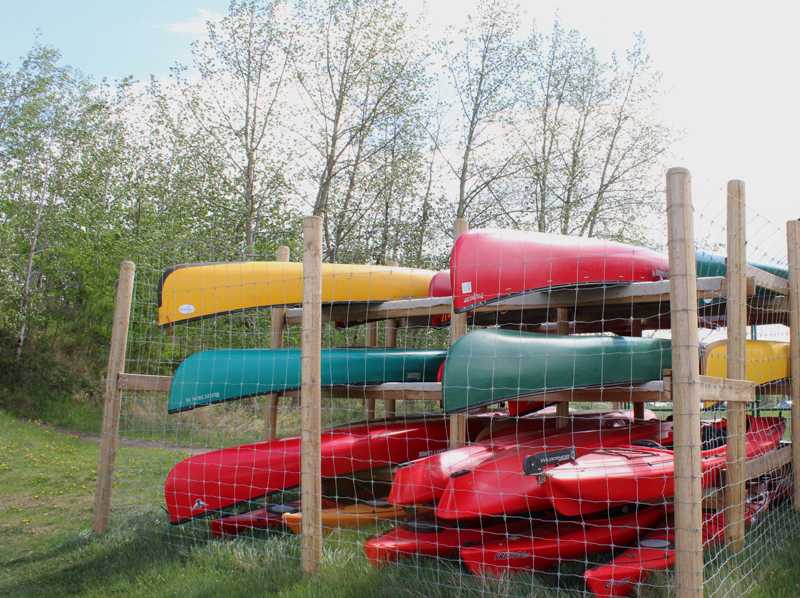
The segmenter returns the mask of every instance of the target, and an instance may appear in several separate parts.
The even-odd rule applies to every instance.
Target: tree
[[[522,98],[520,116],[514,123],[516,144],[519,148],[516,176],[504,193],[508,200],[506,216],[520,226],[533,226],[536,230],[569,234],[633,239],[636,235],[635,223],[653,214],[658,204],[659,180],[663,159],[675,135],[655,118],[654,98],[661,75],[652,71],[649,57],[644,53],[644,39],[639,35],[633,49],[627,52],[627,60],[621,64],[614,56],[609,64],[601,63],[594,50],[576,31],[565,32],[557,21],[549,38],[533,33],[527,44],[525,76],[521,82]]]
[[[16,328],[15,357],[20,360],[33,311],[48,291],[63,289],[68,271],[61,272],[64,276],[46,276],[47,254],[65,246],[71,220],[64,215],[70,210],[70,186],[80,171],[84,157],[97,143],[95,135],[108,118],[107,105],[98,97],[88,79],[76,70],[58,65],[59,52],[37,42],[24,59],[18,72],[12,74],[6,65],[0,81],[0,201],[0,214],[4,235],[9,243],[2,246],[9,269],[3,273],[15,293],[5,299],[17,302],[18,310],[5,308],[6,313],[14,313],[12,319]]]
[[[464,218],[474,202],[483,197],[491,187],[510,174],[513,163],[507,151],[506,130],[502,125],[512,114],[518,102],[517,88],[522,66],[522,51],[515,38],[519,28],[519,5],[508,6],[498,0],[484,0],[478,4],[478,17],[468,16],[468,25],[462,31],[464,48],[451,54],[452,41],[443,45],[443,52],[446,66],[457,100],[456,105],[460,120],[458,148],[459,159],[450,161],[452,170],[458,182],[458,194],[455,214],[456,218]]]
[[[382,0],[325,0],[301,4],[298,9],[301,28],[308,33],[303,41],[304,52],[295,58],[295,72],[304,103],[302,120],[309,126],[299,132],[312,149],[307,174],[316,195],[308,201],[316,215],[324,218],[326,258],[336,260],[345,243],[362,224],[362,219],[379,206],[398,202],[397,189],[405,184],[399,165],[409,165],[410,161],[396,161],[397,155],[412,155],[421,141],[420,119],[426,81],[423,62],[425,55],[407,30],[406,17],[395,3]],[[387,166],[392,173],[392,181],[386,181]],[[379,250],[378,260],[384,259],[385,251]]]
[[[286,173],[292,152],[287,151],[280,127],[292,47],[292,35],[282,0],[233,0],[227,16],[218,23],[208,22],[208,41],[194,44],[194,66],[199,74],[199,81],[195,83],[188,68],[179,65],[174,68],[175,89],[164,91],[154,82],[152,89],[161,110],[161,116],[171,129],[175,140],[183,142],[199,156],[207,157],[206,172],[212,172],[221,179],[221,196],[204,198],[213,209],[233,213],[238,220],[237,229],[243,233],[245,251],[250,260],[254,258],[256,238],[262,226],[273,225],[279,229],[289,216],[285,199],[287,186]]]

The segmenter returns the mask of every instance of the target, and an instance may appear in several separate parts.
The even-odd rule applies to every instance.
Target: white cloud
[[[199,15],[196,17],[180,23],[168,23],[164,24],[164,28],[168,31],[181,34],[203,35],[207,32],[206,21],[218,21],[222,19],[222,16],[206,9],[198,9]]]

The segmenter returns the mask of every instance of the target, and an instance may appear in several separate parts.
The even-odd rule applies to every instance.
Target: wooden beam
[[[769,290],[779,295],[788,296],[789,290],[789,285],[788,280],[749,264],[745,264],[744,271],[746,278],[746,287],[748,296],[755,295],[755,288],[761,288]],[[733,183],[741,183],[741,181],[730,181]],[[744,184],[742,182],[742,189]]]
[[[459,413],[450,416],[450,426],[449,445],[450,449],[454,449],[459,448],[466,443],[467,422],[466,413]],[[463,313],[457,314],[452,308],[451,302],[451,311],[450,334],[451,346],[460,338],[467,333],[467,314]],[[467,220],[463,218],[457,218],[454,223],[453,238],[454,245],[461,234],[465,233],[470,228]],[[454,294],[457,289],[453,289]]]
[[[793,498],[793,506],[796,511],[800,511],[800,221],[794,220],[787,222],[789,293],[790,352],[791,397],[792,401],[791,414],[791,434],[793,451],[792,464],[794,473]]]
[[[110,510],[119,426],[119,419],[121,406],[118,376],[124,371],[126,350],[135,274],[135,263],[128,261],[123,261],[120,268],[106,380],[105,398],[102,423],[102,429],[92,528],[95,533],[104,534],[108,532],[110,523]]]
[[[149,375],[124,373],[120,373],[118,377],[118,390],[144,391],[166,393],[170,392],[173,379],[173,376]]]
[[[674,428],[675,472],[676,598],[701,598],[703,590],[702,498],[700,449],[699,374],[699,343],[697,331],[697,308],[698,302],[690,174],[685,168],[671,168],[667,174],[667,207],[670,278],[669,282],[672,331],[672,389]]]
[[[699,376],[697,392],[699,399],[704,402],[727,401],[733,404],[756,402],[755,387],[754,382],[747,380],[740,380],[728,378],[719,378],[708,376]]]
[[[669,281],[635,283],[598,289],[563,290],[548,292],[535,292],[510,298],[471,310],[468,314],[493,313],[500,311],[543,310],[558,308],[582,310],[586,308],[601,308],[606,312],[611,312],[630,319],[632,306],[652,304],[654,313],[665,311],[670,299]],[[345,320],[376,320],[450,314],[452,307],[452,297],[430,297],[382,302],[326,306],[324,321]],[[725,277],[697,278],[697,294],[699,299],[717,299],[727,295]],[[754,298],[753,309],[769,310],[777,314],[784,313],[787,309],[780,298]],[[291,324],[300,324],[302,316],[302,308],[293,308],[286,311],[286,323]]]
[[[265,441],[273,440],[276,436],[279,399],[279,394],[274,393],[266,395],[265,402],[264,437]],[[285,327],[285,308],[273,308],[271,314],[271,325],[270,348],[277,349],[283,347],[283,339]],[[290,262],[290,251],[288,247],[284,246],[279,246],[276,253],[276,262]]]
[[[320,391],[321,367],[322,218],[310,215],[304,221],[303,284],[303,317],[301,343],[302,355],[301,362],[301,479],[302,527],[301,555],[302,565],[305,575],[311,575],[320,569],[322,553],[321,499],[321,410]]]
[[[396,348],[397,344],[397,340],[398,320],[393,318],[386,320],[385,329],[385,346],[388,348]],[[384,399],[384,410],[386,417],[392,417],[396,415],[396,403],[394,399]],[[394,267],[398,267],[399,263],[395,261],[390,262],[390,266]]]
[[[745,186],[743,181],[733,180],[727,184],[727,256],[726,271],[728,295],[726,300],[728,333],[727,356],[727,382],[744,380],[747,376],[746,359],[747,280],[745,247],[746,231],[744,214],[745,202]],[[719,393],[727,402],[727,479],[725,494],[726,519],[725,534],[726,544],[735,551],[741,551],[744,545],[746,494],[745,462],[746,456],[745,436],[746,432],[746,406],[744,402],[734,400],[733,395],[740,386]],[[752,383],[747,394],[755,401],[755,392]]]

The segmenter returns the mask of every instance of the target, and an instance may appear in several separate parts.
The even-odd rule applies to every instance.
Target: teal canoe
[[[442,392],[445,413],[454,413],[502,401],[549,391],[658,380],[662,378],[664,369],[671,368],[671,340],[631,337],[546,335],[504,330],[477,330],[464,335],[451,347],[443,372]]]
[[[700,252],[696,252],[696,275],[699,277],[713,277],[726,276],[726,257],[724,256]],[[784,279],[788,279],[788,269],[768,264],[764,264],[748,261],[747,264],[758,268]]]
[[[169,413],[175,413],[206,405],[235,400],[262,394],[298,389],[301,385],[301,349],[242,349],[204,351],[187,358],[176,371],[171,388],[168,409]],[[339,349],[323,349],[321,356],[321,386],[374,384],[388,382],[435,382],[440,367],[447,355],[447,351],[371,348],[343,348]]]

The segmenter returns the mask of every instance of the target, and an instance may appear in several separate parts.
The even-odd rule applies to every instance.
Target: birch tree
[[[176,87],[164,90],[154,83],[152,89],[160,104],[164,120],[169,123],[177,139],[182,140],[200,156],[208,156],[208,169],[217,173],[222,182],[222,196],[205,198],[209,208],[233,213],[238,221],[237,229],[243,238],[246,257],[253,260],[257,235],[265,233],[258,227],[276,225],[279,229],[288,215],[285,199],[287,183],[285,172],[291,161],[291,148],[287,148],[281,129],[292,46],[293,27],[288,16],[289,11],[280,0],[234,0],[226,17],[217,23],[208,22],[208,41],[194,43],[193,63],[200,80],[187,67],[179,65],[172,69]],[[225,163],[225,169],[217,170],[219,159]]]
[[[302,134],[311,148],[306,173],[313,195],[306,197],[314,215],[323,217],[326,259],[336,259],[340,250],[367,214],[379,209],[387,196],[398,191],[398,178],[388,183],[384,176],[387,156],[397,156],[399,142],[417,143],[419,138],[414,126],[420,119],[426,81],[423,62],[425,55],[407,27],[406,16],[395,3],[382,0],[325,0],[300,4],[299,19],[304,32],[303,53],[296,59],[295,70],[303,104],[301,120],[308,124]],[[392,167],[395,177],[403,177],[395,160]]]

